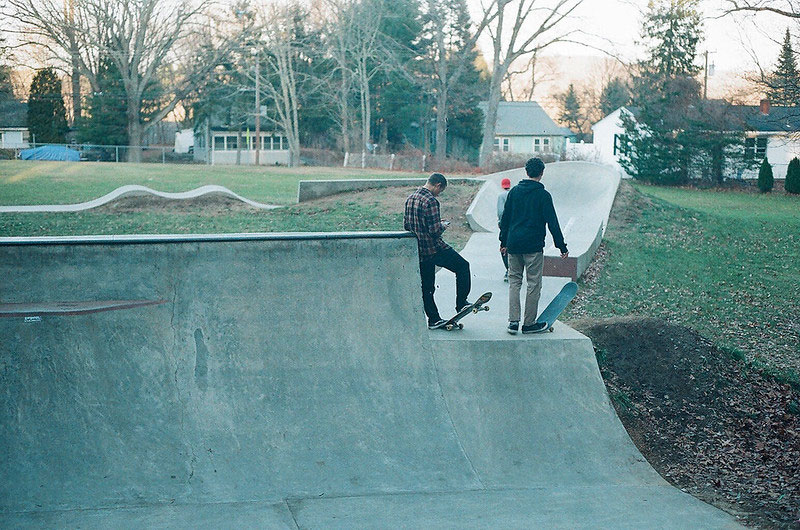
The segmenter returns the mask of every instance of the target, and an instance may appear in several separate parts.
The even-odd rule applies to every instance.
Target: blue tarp
[[[20,158],[24,160],[46,160],[69,161],[80,161],[80,155],[79,151],[62,146],[52,145],[43,146],[20,151]]]

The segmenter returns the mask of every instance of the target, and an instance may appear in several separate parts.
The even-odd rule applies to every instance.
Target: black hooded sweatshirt
[[[506,247],[509,254],[529,254],[543,251],[545,243],[545,225],[548,226],[556,247],[564,254],[568,251],[558,221],[550,193],[544,189],[544,185],[531,179],[524,179],[511,189],[508,195],[500,225],[500,238],[501,246]]]

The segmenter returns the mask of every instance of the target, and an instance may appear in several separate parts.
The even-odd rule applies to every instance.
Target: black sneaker
[[[434,322],[429,322],[428,327],[428,329],[432,329],[430,330],[442,328],[447,322],[443,319],[440,319]]]
[[[466,302],[464,303],[456,306],[456,313],[459,313],[465,308],[472,305],[474,303]]]
[[[533,324],[528,326],[522,325],[522,333],[525,334],[540,333],[546,331],[549,327],[546,322],[537,322]]]
[[[513,335],[517,334],[517,333],[519,329],[519,322],[517,321],[510,321],[507,329],[508,333]]]

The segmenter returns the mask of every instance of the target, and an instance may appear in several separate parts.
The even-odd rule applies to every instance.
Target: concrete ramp
[[[415,240],[404,233],[374,234],[304,234],[169,237],[21,238],[0,241],[0,527],[338,528],[708,527],[736,527],[733,518],[665,484],[635,450],[609,404],[588,339],[564,326],[541,340],[495,340],[475,315],[463,333],[433,335],[424,328]]]
[[[545,252],[545,275],[578,278],[589,265],[602,239],[621,176],[611,167],[588,162],[559,162],[547,164],[542,182],[552,195],[561,228],[571,254],[569,260],[551,259],[561,254],[554,246],[551,236],[547,234]],[[500,190],[500,181],[504,178],[509,178],[513,186],[525,177],[524,167],[490,175],[467,213],[472,229],[478,231],[497,232],[496,202]]]

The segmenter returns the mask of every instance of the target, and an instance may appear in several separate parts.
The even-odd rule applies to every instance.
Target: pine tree
[[[600,95],[600,105],[603,116],[606,116],[623,106],[627,105],[630,101],[630,92],[624,81],[617,76],[608,82],[603,88]]]
[[[127,107],[126,98],[121,76],[113,63],[108,60],[101,60],[97,75],[97,82],[100,88],[99,92],[94,92],[88,97],[84,110],[84,116],[80,122],[77,135],[80,142],[101,145],[128,145],[127,124]]]
[[[697,74],[699,68],[695,63],[698,43],[702,34],[702,20],[699,10],[699,0],[651,0],[643,23],[642,34],[643,39],[648,48],[648,58],[646,62],[649,71],[668,77]]]
[[[795,157],[790,162],[788,166],[785,182],[785,191],[794,194],[800,194],[800,160]]]
[[[66,134],[68,130],[65,107],[61,90],[61,83],[54,69],[50,67],[38,71],[34,77],[31,85],[28,106],[27,122],[29,130],[36,143],[64,143]]]
[[[761,165],[758,176],[758,187],[761,192],[764,193],[770,192],[773,188],[774,184],[773,170],[767,159],[765,158]]]
[[[649,56],[638,64],[638,74],[633,77],[632,97],[634,105],[638,107],[636,119],[623,119],[625,143],[628,147],[620,158],[620,163],[626,171],[634,177],[662,184],[679,184],[688,181],[691,163],[698,148],[687,141],[692,136],[680,134],[690,126],[690,117],[700,100],[700,85],[694,76],[698,69],[694,64],[697,44],[702,34],[702,20],[699,13],[699,0],[655,0],[650,2],[642,28],[642,36],[648,48]]]
[[[790,31],[787,28],[784,41],[775,71],[770,77],[767,82],[768,86],[767,95],[773,104],[784,106],[795,106],[800,104],[800,74],[798,70],[795,54],[792,48]]]
[[[581,102],[575,89],[574,84],[569,84],[567,91],[557,96],[560,105],[559,120],[576,133],[576,137],[579,141],[583,139],[584,133],[582,129],[586,120],[581,106]]]

